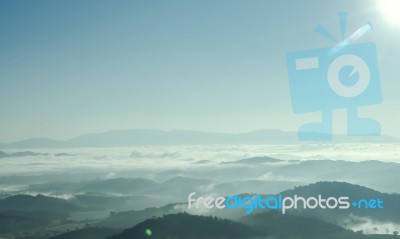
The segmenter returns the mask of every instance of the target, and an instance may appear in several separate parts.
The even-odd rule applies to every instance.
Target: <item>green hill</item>
[[[132,238],[139,239],[143,238],[164,239],[168,238],[181,239],[237,239],[252,238],[258,234],[248,226],[235,222],[226,219],[222,219],[214,217],[196,216],[185,213],[180,213],[178,214],[173,214],[158,218],[150,219],[138,224],[132,228],[125,230],[121,234],[111,237],[111,239],[128,239]]]
[[[290,238],[303,239],[318,239],[322,238],[327,239],[369,239],[366,235],[348,230],[333,224],[318,219],[292,215],[284,215],[277,212],[266,212],[248,216],[241,219],[241,222],[236,222],[226,219],[222,219],[215,217],[198,216],[192,215],[186,213],[172,214],[157,218],[149,219],[133,227],[122,232],[121,234],[111,237],[111,239],[124,239],[133,238],[137,239],[146,238],[164,239],[168,238],[183,239],[226,239],[230,238],[237,239],[265,238],[284,239]]]
[[[0,233],[15,233],[20,231],[47,227],[51,225],[55,222],[65,220],[68,215],[64,213],[51,212],[41,211],[23,212],[19,211],[20,212],[14,211],[8,211],[6,212],[0,212]]]
[[[120,232],[120,230],[101,227],[94,227],[92,228],[86,228],[74,231],[69,232],[56,236],[48,238],[49,239],[105,239],[110,236],[116,234]]]

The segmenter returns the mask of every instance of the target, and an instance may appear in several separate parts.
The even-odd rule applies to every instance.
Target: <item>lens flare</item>
[[[145,233],[146,233],[147,236],[151,236],[152,235],[152,231],[150,229],[146,229]]]
[[[339,15],[340,29],[341,31],[342,41],[338,43],[335,47],[333,47],[329,54],[332,55],[338,52],[350,44],[357,40],[368,32],[372,30],[373,27],[371,23],[369,22],[361,27],[353,33],[347,38],[345,38],[346,34],[346,30],[347,18],[348,14],[345,12],[340,12]],[[327,30],[321,25],[317,25],[315,31],[326,38],[337,43],[338,42],[334,36]]]
[[[364,25],[357,30],[346,39],[342,41],[338,44],[331,50],[330,54],[334,54],[338,52],[344,48],[348,45],[357,40],[368,32],[372,30],[372,28],[373,28],[371,23],[368,23]]]

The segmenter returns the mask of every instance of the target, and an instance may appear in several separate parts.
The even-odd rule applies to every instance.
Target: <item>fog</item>
[[[13,157],[0,159],[0,176],[17,175],[35,175],[49,172],[53,173],[58,172],[79,173],[87,171],[100,173],[103,177],[117,176],[120,171],[131,170],[135,171],[146,170],[183,170],[187,168],[202,167],[200,163],[197,167],[194,162],[212,163],[227,162],[258,156],[267,156],[285,160],[318,160],[322,159],[343,160],[356,162],[372,160],[377,160],[385,162],[400,162],[400,144],[363,144],[314,144],[292,145],[230,145],[198,146],[162,146],[110,148],[80,148],[3,150],[8,153],[26,151],[30,151],[47,155],[19,157]]]

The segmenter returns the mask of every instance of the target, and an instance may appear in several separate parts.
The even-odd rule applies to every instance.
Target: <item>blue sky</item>
[[[349,34],[370,20],[375,28],[357,42],[373,41],[377,45],[384,101],[381,105],[371,106],[361,110],[362,114],[378,119],[381,123],[385,134],[400,136],[400,128],[397,124],[400,114],[398,107],[400,97],[397,92],[400,87],[398,60],[400,56],[400,27],[387,20],[377,6],[379,0],[339,1],[227,1],[216,0],[193,1],[85,1],[71,0],[13,1],[0,1],[0,142],[8,142],[33,137],[48,137],[58,139],[65,139],[84,133],[105,131],[115,129],[184,129],[219,132],[241,132],[269,128],[295,131],[302,124],[318,118],[318,114],[294,115],[292,111],[285,59],[285,55],[291,51],[334,46],[332,42],[315,33],[316,24],[322,24],[336,36],[340,36],[337,13],[343,11],[349,12],[347,29]],[[344,123],[339,116],[335,128],[340,129]]]

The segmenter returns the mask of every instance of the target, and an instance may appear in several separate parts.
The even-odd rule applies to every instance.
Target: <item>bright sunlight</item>
[[[395,24],[400,26],[400,0],[379,0],[379,7],[383,14],[386,20],[387,19],[391,24]]]

